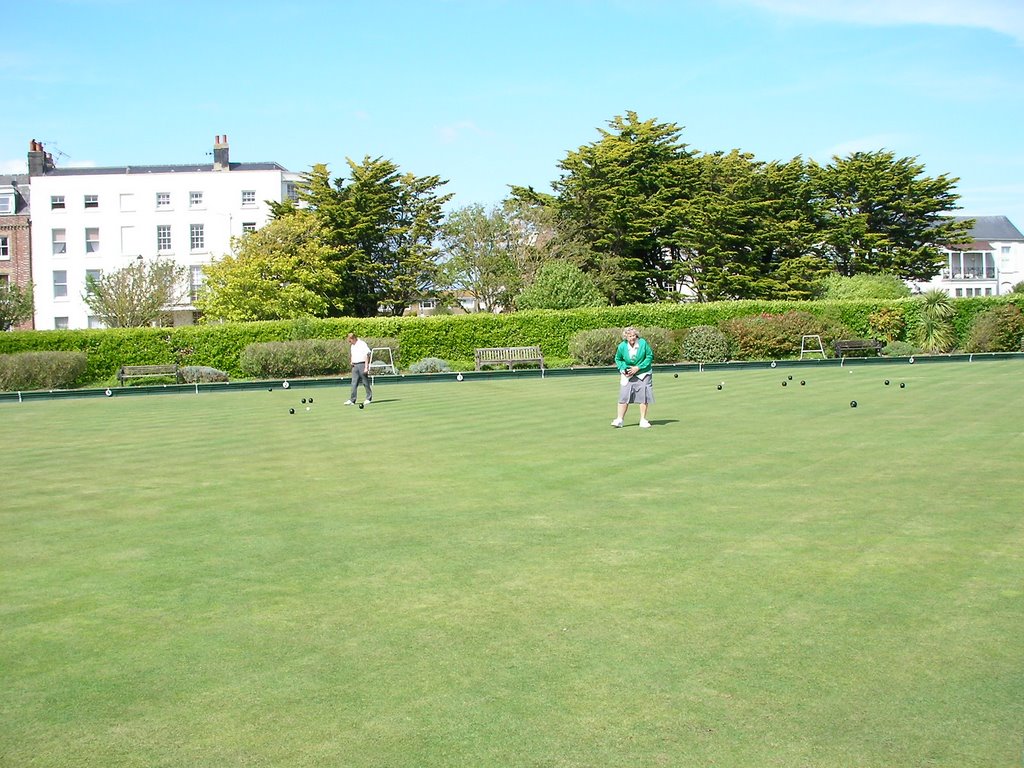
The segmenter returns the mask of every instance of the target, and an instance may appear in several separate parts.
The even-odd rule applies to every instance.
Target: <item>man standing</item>
[[[350,346],[352,387],[350,397],[344,404],[351,405],[357,401],[359,384],[362,383],[366,397],[363,405],[371,404],[372,399],[372,389],[369,375],[371,351],[368,345],[351,332],[346,336]]]

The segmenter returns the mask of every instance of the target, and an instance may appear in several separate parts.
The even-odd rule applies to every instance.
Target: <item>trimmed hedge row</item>
[[[121,364],[177,364],[183,366],[209,366],[226,372],[233,378],[244,377],[241,361],[242,351],[252,344],[314,338],[341,339],[351,330],[363,338],[395,338],[401,346],[401,360],[395,362],[405,368],[426,357],[438,357],[457,365],[471,361],[477,347],[540,345],[548,359],[571,359],[570,340],[581,331],[628,326],[680,330],[698,326],[720,327],[725,320],[754,315],[802,312],[819,317],[826,327],[842,326],[860,338],[878,335],[871,326],[871,315],[885,308],[902,314],[903,337],[894,340],[903,342],[916,324],[922,302],[917,297],[897,300],[817,301],[809,302],[751,300],[695,304],[646,304],[558,311],[539,310],[503,315],[482,314],[427,317],[311,319],[156,328],[61,331],[14,331],[0,334],[0,353],[31,351],[78,351],[87,353],[87,366],[80,383],[112,383]],[[975,315],[1010,302],[1024,307],[1024,295],[952,299],[958,348],[966,344]]]

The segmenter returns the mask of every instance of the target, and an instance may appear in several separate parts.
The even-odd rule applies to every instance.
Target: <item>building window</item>
[[[171,205],[171,198],[169,192],[156,192],[156,209],[169,209]]]
[[[87,327],[90,329],[102,329],[107,328],[103,322],[99,317],[94,315],[89,315],[87,321]]]
[[[53,255],[62,255],[66,253],[66,233],[65,229],[52,229],[52,251]]]
[[[66,298],[68,294],[67,287],[67,272],[63,270],[56,270],[52,272],[53,278],[53,294],[54,298]]]
[[[10,214],[14,213],[14,194],[2,194],[0,197],[0,214]]]
[[[65,316],[63,317],[54,317],[54,328],[57,330],[67,330],[69,326],[69,318]]]
[[[189,193],[189,202],[190,208],[200,208],[203,204],[203,192],[199,191],[193,191]]]
[[[190,227],[190,249],[193,251],[201,251],[205,249],[204,224],[192,224]]]
[[[157,225],[157,248],[158,252],[170,252],[172,247],[171,230],[171,225]]]
[[[5,287],[10,285],[10,275],[6,273],[0,273],[0,285]]]
[[[190,296],[193,303],[196,301],[200,289],[203,284],[203,267],[200,265],[192,265],[190,269]]]
[[[10,260],[10,247],[9,236],[5,235],[0,235],[0,260]]]
[[[56,195],[50,197],[51,210],[62,210],[66,208],[65,201],[65,197],[62,195]]]
[[[256,194],[255,190],[243,190],[241,193],[241,200],[242,206],[255,206],[256,202]]]
[[[252,232],[256,231],[256,222],[242,222],[242,230],[243,234]]]
[[[292,202],[299,202],[298,193],[296,187],[294,183],[289,182],[285,184],[285,195],[286,199]]]
[[[93,194],[91,195],[84,195],[84,206],[86,209],[95,208],[99,207],[98,199],[98,195]]]
[[[85,231],[85,247],[86,253],[98,253],[100,245],[99,238],[99,228],[87,228]]]

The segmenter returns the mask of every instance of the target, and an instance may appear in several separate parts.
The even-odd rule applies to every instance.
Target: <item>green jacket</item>
[[[641,338],[637,342],[636,356],[631,357],[628,342],[624,340],[618,346],[615,357],[615,365],[622,374],[626,368],[634,365],[638,367],[638,374],[650,372],[652,368],[653,354],[651,347],[645,339]]]

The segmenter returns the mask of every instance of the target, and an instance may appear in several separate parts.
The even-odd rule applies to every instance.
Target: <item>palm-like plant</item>
[[[923,294],[923,301],[916,331],[917,343],[925,350],[931,352],[946,352],[952,349],[956,340],[955,333],[952,323],[954,308],[948,295],[940,290],[931,290]]]

